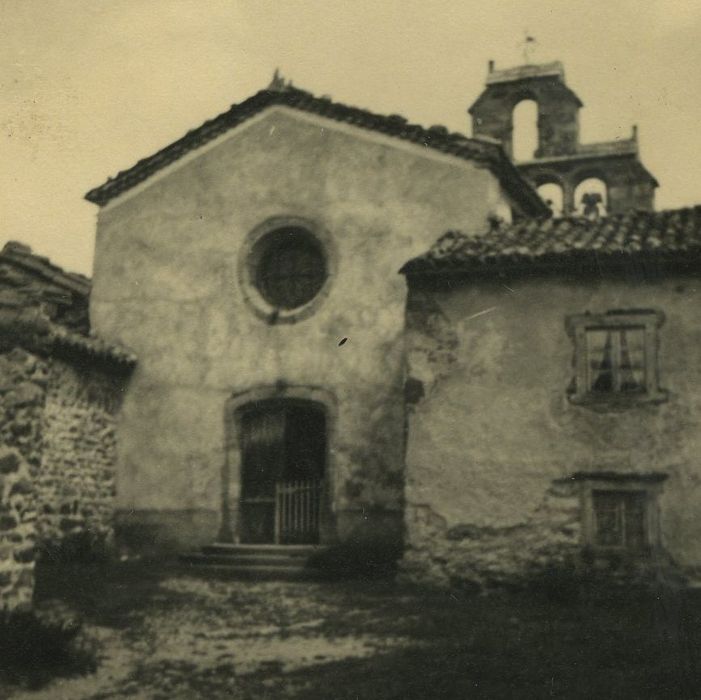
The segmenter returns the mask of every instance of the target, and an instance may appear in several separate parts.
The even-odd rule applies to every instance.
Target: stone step
[[[254,556],[281,556],[299,558],[307,558],[324,550],[324,547],[317,545],[286,545],[264,544],[242,544],[214,543],[214,544],[202,546],[201,551],[206,554],[221,555]]]
[[[211,573],[238,580],[273,581],[279,580],[288,581],[318,580],[324,578],[323,571],[303,566],[257,565],[237,565],[229,563],[222,564],[205,561],[193,562],[181,557],[181,562],[190,573]]]
[[[190,572],[209,572],[237,579],[254,580],[311,580],[323,578],[323,572],[308,565],[309,558],[325,550],[325,547],[314,545],[246,545],[222,543],[203,546],[200,551],[185,553],[179,556],[179,561]]]
[[[274,554],[256,553],[239,554],[235,552],[227,552],[221,553],[208,551],[201,552],[186,553],[180,556],[180,560],[194,564],[218,564],[236,566],[269,566],[306,567],[307,557]]]

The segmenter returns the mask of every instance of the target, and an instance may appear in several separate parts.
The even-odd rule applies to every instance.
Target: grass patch
[[[113,627],[124,627],[130,625],[130,616],[153,605],[153,598],[159,591],[159,582],[172,571],[172,566],[160,561],[140,561],[116,562],[107,560],[90,563],[67,563],[44,559],[37,562],[35,573],[35,586],[34,599],[37,604],[58,599],[80,613],[81,617],[93,623]]]
[[[332,545],[326,547],[320,552],[311,556],[307,565],[320,571],[331,580],[363,579],[370,580],[394,577],[397,571],[397,562],[401,555],[401,550],[398,544],[386,542],[367,542],[361,541]]]
[[[6,681],[34,688],[40,687],[55,677],[79,675],[94,672],[97,666],[95,650],[81,637],[81,626],[74,622],[45,620],[32,611],[12,611],[2,610],[0,614],[0,676]]]

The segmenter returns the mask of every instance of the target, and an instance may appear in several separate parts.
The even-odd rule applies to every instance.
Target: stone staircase
[[[325,548],[317,545],[232,544],[226,543],[216,543],[202,547],[198,552],[186,553],[179,556],[180,563],[190,572],[209,572],[224,575],[230,578],[249,580],[316,580],[324,578],[324,572],[309,563],[312,556],[323,552]]]

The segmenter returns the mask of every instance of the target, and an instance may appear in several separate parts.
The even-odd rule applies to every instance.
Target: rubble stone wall
[[[31,603],[34,580],[34,558],[36,538],[37,506],[34,485],[41,466],[41,425],[48,371],[48,363],[19,348],[0,356],[0,607],[16,608]]]
[[[530,515],[520,523],[505,525],[476,525],[471,523],[452,525],[428,504],[407,503],[405,516],[409,538],[402,565],[403,575],[415,582],[446,586],[470,584],[482,588],[512,583],[544,570],[569,566],[579,554],[579,541],[581,526],[579,493],[571,483],[553,483]]]
[[[33,591],[35,555],[38,550],[49,556],[77,536],[84,545],[103,546],[111,539],[114,486],[115,441],[114,420],[120,394],[118,382],[105,374],[86,367],[77,367],[56,358],[45,359],[19,348],[0,354],[0,606],[13,608],[30,603]]]
[[[43,443],[42,467],[37,486],[42,509],[39,525],[40,538],[44,546],[50,547],[61,544],[67,537],[85,536],[85,544],[101,546],[111,539],[112,518],[114,503],[114,467],[116,455],[114,415],[118,388],[109,378],[88,369],[79,370],[60,361],[52,361],[42,421]]]

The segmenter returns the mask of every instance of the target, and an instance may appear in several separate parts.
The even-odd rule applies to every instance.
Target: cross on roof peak
[[[274,72],[273,77],[267,89],[271,91],[276,91],[283,92],[292,86],[292,81],[286,80],[280,72],[279,68],[276,67]]]

